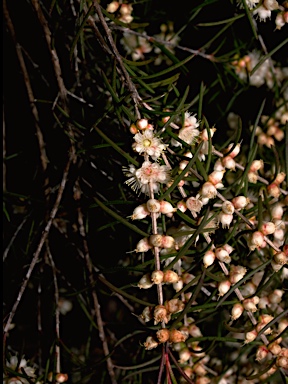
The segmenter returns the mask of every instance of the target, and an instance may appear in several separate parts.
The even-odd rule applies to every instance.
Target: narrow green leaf
[[[287,38],[283,41],[276,47],[267,54],[263,56],[252,70],[250,73],[250,75],[251,77],[256,70],[270,57],[281,48],[286,44],[288,43],[288,38]]]
[[[246,0],[242,0],[242,4],[244,5],[245,11],[249,21],[254,36],[258,41],[258,35],[256,30],[257,26],[256,22],[253,18],[251,12],[248,7]],[[256,27],[255,25],[256,23]]]
[[[98,275],[97,278],[104,284],[114,292],[115,292],[133,301],[145,306],[149,306],[154,307],[155,305],[155,303],[150,303],[140,299],[134,296],[129,294],[121,289],[117,288],[103,277],[100,275]]]
[[[139,167],[139,163],[127,153],[121,149],[118,145],[105,135],[97,126],[93,125],[93,127],[100,136],[108,143],[119,153],[124,157],[131,163],[136,166]]]
[[[143,231],[133,224],[132,224],[118,214],[114,211],[109,208],[98,199],[98,198],[95,197],[93,198],[100,207],[107,213],[111,216],[118,220],[121,223],[127,227],[131,229],[135,232],[145,237],[148,237],[149,235],[149,234]]]
[[[195,57],[195,54],[193,54],[180,62],[162,71],[158,72],[154,73],[156,74],[149,75],[145,77],[143,77],[143,80],[146,80],[159,77],[168,73],[182,66],[191,60]]]

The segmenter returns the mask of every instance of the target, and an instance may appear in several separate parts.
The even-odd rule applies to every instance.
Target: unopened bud
[[[172,284],[177,282],[179,281],[179,277],[177,273],[171,270],[166,270],[165,272],[164,270],[163,282],[168,284],[172,283]]]
[[[173,330],[170,330],[170,336],[169,341],[172,343],[186,342],[185,341],[187,338],[188,337],[181,332],[181,331],[175,329],[171,329]]]
[[[210,250],[208,251],[204,254],[203,260],[204,266],[206,268],[207,268],[214,263],[216,256],[214,252]]]
[[[246,333],[245,335],[245,339],[244,344],[247,344],[255,340],[258,334],[256,330],[255,329],[251,331]]]
[[[266,236],[274,233],[276,228],[274,223],[272,222],[266,222],[262,224],[261,228],[258,229],[264,234],[262,235]]]
[[[282,348],[282,349],[278,356],[276,360],[276,365],[279,367],[286,369],[288,369],[288,349],[286,348]]]
[[[244,310],[244,308],[241,303],[237,303],[233,305],[231,313],[231,319],[233,320],[237,320],[242,314]]]
[[[57,373],[59,374],[56,374],[55,378],[58,383],[63,383],[67,381],[68,379],[68,374],[61,373]]]
[[[225,171],[213,171],[212,173],[208,175],[208,182],[210,182],[214,185],[216,185],[222,181],[223,177]]]
[[[221,297],[225,295],[229,290],[231,286],[231,284],[229,280],[225,280],[221,282],[220,282],[218,286],[218,287],[219,294],[217,294]]]
[[[150,244],[149,245],[149,240],[148,238],[144,238],[140,240],[137,244],[135,252],[139,253],[140,252],[147,252],[148,250],[152,248]]]
[[[139,282],[137,286],[141,289],[148,289],[152,287],[154,283],[153,282],[152,280],[151,282],[151,277],[150,273],[146,273],[148,274],[143,275]]]
[[[137,119],[136,126],[139,130],[143,130],[147,128],[148,126],[148,120],[146,119],[139,119],[138,121]]]
[[[263,168],[264,167],[264,163],[263,160],[256,160],[252,161],[252,163],[250,167],[249,172],[255,172]]]
[[[201,190],[201,195],[210,199],[215,198],[217,194],[217,190],[215,186],[210,182],[205,182],[202,187]]]
[[[161,211],[160,210],[160,202],[158,200],[154,199],[149,199],[146,204],[147,208],[148,211],[152,213],[153,211],[153,213]]]
[[[163,282],[164,272],[160,270],[156,270],[152,272],[151,277],[151,281],[155,283],[156,284],[161,284]]]
[[[281,349],[282,349],[280,345],[276,342],[274,342],[268,345],[269,352],[270,351],[274,356],[275,354],[275,356],[280,354],[281,353]]]
[[[160,201],[160,212],[164,214],[168,214],[173,213],[177,211],[177,208],[174,208],[171,203],[170,203],[166,201]]]
[[[216,258],[220,261],[229,264],[231,262],[231,258],[228,253],[224,248],[220,247],[218,248],[216,248],[214,252],[215,252]]]
[[[256,357],[256,361],[260,361],[267,357],[267,356],[269,352],[268,348],[264,345],[262,345],[257,348]]]
[[[160,343],[164,343],[168,341],[170,336],[170,332],[167,328],[163,328],[163,329],[158,330],[156,333],[157,338],[159,342]]]
[[[235,209],[239,210],[244,208],[250,203],[250,199],[244,196],[239,196],[232,199],[232,204],[234,205]]]
[[[221,206],[222,211],[226,214],[233,214],[235,209],[235,208],[232,202],[228,201],[224,201],[226,202],[223,202],[222,207]]]
[[[222,165],[226,168],[232,170],[234,170],[235,172],[236,167],[236,163],[234,159],[230,156],[226,156],[221,159],[222,161]]]

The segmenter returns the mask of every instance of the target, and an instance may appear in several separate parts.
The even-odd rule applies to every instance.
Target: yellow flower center
[[[151,145],[151,141],[149,139],[145,139],[143,142],[143,146],[145,147],[149,147]]]

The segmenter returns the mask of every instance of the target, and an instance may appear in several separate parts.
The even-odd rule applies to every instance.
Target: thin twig
[[[20,44],[17,42],[16,33],[11,19],[9,13],[7,6],[6,0],[3,0],[3,13],[10,33],[14,42],[17,56],[23,76],[24,81],[29,101],[31,107],[31,111],[34,118],[34,120],[40,153],[41,165],[44,172],[46,171],[49,161],[46,152],[44,139],[40,127],[40,121],[39,117],[38,110],[35,103],[35,99],[28,72],[26,66],[22,52]],[[46,178],[45,183],[47,187],[48,181]]]
[[[93,287],[92,291],[92,295],[97,324],[99,331],[99,337],[102,343],[104,353],[107,358],[106,359],[107,367],[110,378],[113,384],[117,384],[117,382],[114,370],[114,366],[111,357],[108,357],[110,353],[105,333],[104,326],[101,314],[99,301],[95,290]],[[95,280],[93,274],[93,266],[90,257],[88,245],[86,238],[86,233],[85,231],[82,212],[80,208],[78,208],[78,217],[79,231],[82,238],[85,255],[85,259],[87,267],[89,274],[89,278],[91,286],[94,287],[95,285]],[[78,182],[76,182],[75,188],[78,189],[78,197],[81,194],[80,189]]]
[[[122,59],[114,42],[113,37],[104,17],[102,12],[101,7],[97,0],[94,0],[93,3],[101,23],[104,29],[114,55],[124,76],[127,83],[128,88],[131,93],[135,106],[135,110],[137,118],[139,120],[141,116],[139,111],[138,108],[141,98],[124,65]]]
[[[50,262],[52,269],[53,279],[54,283],[55,297],[55,328],[57,340],[57,343],[55,347],[56,363],[56,373],[60,373],[61,371],[61,363],[60,348],[59,344],[60,336],[60,318],[59,297],[59,291],[57,277],[56,269],[55,265],[50,249],[47,239],[46,241],[46,248]]]
[[[44,244],[49,234],[52,223],[58,211],[60,203],[62,199],[63,193],[65,189],[67,181],[71,163],[71,155],[64,170],[62,178],[54,205],[50,213],[49,218],[43,231],[38,245],[36,250],[34,254],[28,270],[21,286],[16,300],[9,315],[7,322],[4,328],[4,334],[5,338],[9,330],[13,319],[29,281],[34,268],[38,260]]]

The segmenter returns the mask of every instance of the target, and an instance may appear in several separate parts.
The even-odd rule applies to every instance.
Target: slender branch
[[[56,268],[50,249],[47,239],[46,241],[46,248],[50,262],[52,269],[53,279],[54,283],[55,297],[55,328],[57,340],[58,341],[55,347],[56,363],[56,373],[60,373],[61,371],[61,365],[60,348],[59,343],[58,345],[60,338],[60,319],[59,298],[59,291],[57,277]]]
[[[109,357],[110,353],[105,333],[104,326],[101,314],[99,300],[95,289],[93,287],[92,291],[92,295],[97,324],[99,331],[99,337],[102,343],[104,355],[108,357],[106,358],[107,367],[112,384],[117,384],[116,375],[115,377],[114,366],[111,357]],[[93,266],[90,257],[88,245],[86,238],[86,233],[85,231],[82,212],[80,208],[78,208],[78,217],[79,231],[82,238],[85,255],[85,259],[87,267],[89,274],[89,278],[91,286],[94,287],[95,285],[95,280],[93,274]],[[80,196],[81,193],[79,184],[76,182],[75,188],[78,189],[78,193],[76,195]]]
[[[104,17],[102,12],[101,7],[97,0],[94,0],[93,3],[101,23],[104,29],[114,55],[124,76],[127,83],[128,88],[131,93],[135,106],[135,110],[137,118],[139,120],[141,116],[139,111],[138,108],[141,98],[125,67],[123,63],[122,59],[114,42],[113,37]]]
[[[32,274],[34,268],[38,260],[44,244],[49,234],[52,223],[56,215],[59,208],[60,202],[61,202],[66,185],[70,168],[71,162],[71,155],[64,170],[62,178],[54,205],[50,213],[49,218],[43,231],[38,245],[36,250],[34,254],[28,270],[21,286],[16,300],[9,315],[8,319],[4,328],[4,335],[6,335],[10,328],[13,319],[29,281]]]
[[[40,127],[40,122],[38,110],[35,103],[35,99],[29,76],[24,59],[22,52],[21,45],[17,42],[16,33],[13,24],[8,11],[6,0],[3,0],[3,12],[7,26],[14,42],[17,56],[23,76],[24,81],[29,101],[31,107],[31,111],[34,118],[34,120],[40,153],[41,164],[44,172],[46,171],[47,167],[49,161],[46,152],[44,139]],[[48,185],[48,181],[46,178],[45,184]]]

